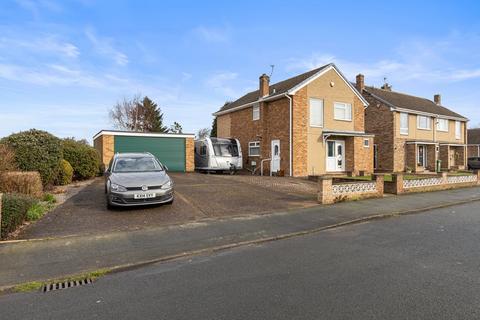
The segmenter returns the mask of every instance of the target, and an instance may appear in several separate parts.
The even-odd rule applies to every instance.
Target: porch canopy
[[[349,131],[329,130],[325,130],[322,132],[323,138],[324,143],[329,137],[334,136],[354,137],[359,137],[372,138],[375,136],[372,134],[368,134],[364,132],[360,131]]]

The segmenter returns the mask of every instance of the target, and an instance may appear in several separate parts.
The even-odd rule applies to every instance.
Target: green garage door
[[[156,156],[163,164],[167,166],[170,171],[185,171],[185,139],[183,138],[144,137],[135,136],[114,136],[114,152],[149,152]]]

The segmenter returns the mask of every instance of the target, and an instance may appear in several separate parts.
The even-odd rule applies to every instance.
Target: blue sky
[[[0,137],[29,128],[45,129],[61,137],[91,138],[98,130],[112,128],[107,112],[117,100],[140,93],[149,96],[161,106],[167,125],[179,121],[187,133],[211,126],[212,114],[227,100],[232,100],[257,87],[259,74],[270,72],[270,65],[275,64],[272,83],[333,61],[352,81],[357,73],[365,74],[367,84],[380,86],[386,76],[394,90],[430,98],[441,92],[443,104],[471,119],[470,126],[480,125],[480,5],[474,1],[376,1],[187,1],[3,0],[0,4]]]

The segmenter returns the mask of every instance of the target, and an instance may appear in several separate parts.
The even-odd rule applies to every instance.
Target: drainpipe
[[[292,107],[293,109],[292,102],[292,98],[287,94],[284,95],[289,99],[289,175],[292,176],[293,176],[292,171],[292,158],[293,154],[292,143]]]

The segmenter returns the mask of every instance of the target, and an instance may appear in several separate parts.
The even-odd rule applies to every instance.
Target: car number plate
[[[154,198],[156,196],[155,193],[145,193],[143,194],[134,194],[134,199],[141,199]]]

